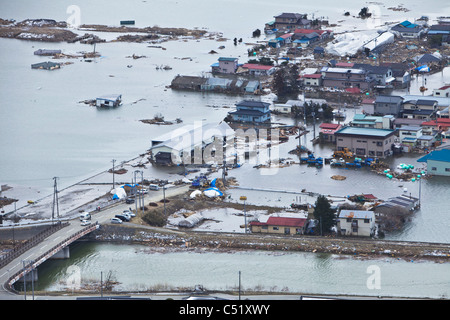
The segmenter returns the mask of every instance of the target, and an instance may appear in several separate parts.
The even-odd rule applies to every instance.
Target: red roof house
[[[328,123],[323,123],[319,126],[320,130],[320,133],[323,140],[329,142],[335,142],[336,140],[335,135],[334,137],[335,132],[336,132],[342,128],[342,125],[338,124]]]
[[[303,218],[287,217],[278,217],[272,216],[265,222],[254,221],[250,222],[250,227],[252,232],[257,233],[266,233],[289,234],[304,234],[307,219]]]
[[[247,64],[243,64],[241,68],[249,72],[250,74],[255,75],[268,75],[272,74],[275,70],[275,67],[269,65],[265,65],[257,64],[245,63]]]

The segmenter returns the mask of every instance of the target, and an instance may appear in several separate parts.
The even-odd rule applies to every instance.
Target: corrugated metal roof
[[[345,218],[364,219],[369,219],[374,218],[374,213],[373,211],[353,210],[341,210],[339,214],[339,218]]]
[[[417,162],[425,162],[429,160],[439,161],[444,162],[450,162],[450,149],[444,149],[440,150],[437,150],[433,151],[427,155],[417,160]]]

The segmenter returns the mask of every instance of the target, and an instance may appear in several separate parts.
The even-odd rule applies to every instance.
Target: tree
[[[298,70],[298,66],[294,64],[289,64],[279,68],[274,76],[272,85],[277,95],[281,96],[286,95],[298,93],[299,89],[298,78],[299,73]]]
[[[321,234],[326,233],[330,233],[332,228],[336,223],[335,210],[331,209],[331,205],[326,197],[321,194],[317,199],[315,203],[314,216],[319,222],[319,231]]]

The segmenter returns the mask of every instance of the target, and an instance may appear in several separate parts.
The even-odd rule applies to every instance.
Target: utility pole
[[[113,166],[112,170],[113,178],[113,189],[115,189],[115,161],[117,160],[113,159],[112,160]]]
[[[241,271],[239,271],[239,300],[241,300]]]
[[[246,196],[242,196],[241,195],[240,200],[244,201],[244,219],[245,233],[247,233],[247,218],[246,213],[245,202],[247,199],[247,197]]]
[[[165,191],[166,187],[164,183],[163,188],[163,193],[164,209],[164,217],[166,217],[166,206]]]
[[[56,205],[56,209],[58,220],[59,218],[59,209],[58,198],[57,181],[57,177],[54,177],[54,189],[53,198],[52,215],[52,225],[53,223],[54,215],[55,211],[55,207]]]

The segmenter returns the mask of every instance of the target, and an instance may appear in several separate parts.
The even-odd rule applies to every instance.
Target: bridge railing
[[[97,223],[86,227],[68,237],[41,255],[32,262],[29,262],[28,265],[24,265],[24,267],[9,278],[6,284],[6,288],[12,292],[19,293],[11,286],[17,281],[26,274],[26,273],[35,268],[40,264],[63,248],[82,236],[94,230],[98,227]]]
[[[35,235],[29,239],[15,247],[10,251],[2,256],[0,260],[0,268],[2,268],[19,256],[34,246],[41,242],[47,237],[57,231],[70,224],[66,222],[64,223],[59,223],[55,224]]]

